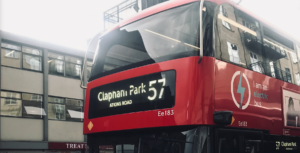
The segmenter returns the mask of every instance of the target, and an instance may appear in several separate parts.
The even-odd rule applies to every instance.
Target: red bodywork
[[[283,124],[282,99],[282,88],[284,88],[296,91],[300,91],[300,87],[277,79],[218,60],[213,57],[203,57],[202,63],[198,64],[199,56],[193,56],[152,64],[124,71],[103,77],[92,81],[87,84],[84,119],[84,134],[132,129],[184,125],[214,125],[213,118],[214,111],[220,111],[224,110],[233,111],[234,122],[229,126],[244,128],[262,129],[269,130],[271,134],[275,134],[282,135],[286,128]],[[102,117],[94,119],[89,119],[88,114],[90,91],[92,88],[118,81],[167,70],[176,70],[176,82],[175,105],[173,108],[147,111]],[[113,29],[123,26],[127,24],[155,13],[191,2],[196,0],[180,0],[176,1],[170,1],[168,5],[164,4],[153,7],[142,12],[136,16],[120,24]],[[243,80],[240,87],[245,87],[245,93],[242,105],[246,104],[250,95],[248,108],[244,109],[240,109],[233,101],[233,96],[239,103],[240,94],[236,93],[238,86],[240,75],[233,80],[233,89],[234,93],[232,97],[231,84],[233,75],[239,71],[246,75],[249,85]],[[288,128],[290,135],[300,136],[300,130],[296,128]],[[263,93],[268,94],[268,99],[254,97],[254,92]],[[160,112],[166,111],[173,110],[175,115],[159,116]],[[267,86],[267,90],[256,88],[255,83]],[[223,0],[209,0],[219,4],[229,1]],[[251,92],[249,96],[249,88]]]
[[[143,128],[165,126],[200,124],[213,124],[212,118],[213,110],[212,104],[214,103],[214,87],[213,82],[215,74],[214,66],[215,60],[214,58],[204,58],[202,62],[207,64],[197,64],[199,57],[190,57],[172,60],[140,67],[133,69],[106,76],[90,82],[87,87],[86,95],[85,112],[87,112],[89,107],[89,95],[91,88],[118,81],[130,78],[163,71],[172,70],[176,70],[176,81],[175,104],[173,108],[169,109],[155,110],[132,113],[111,116],[93,119],[88,119],[88,113],[84,113],[84,134],[109,131]],[[173,110],[175,115],[163,116],[158,116],[159,111],[161,112],[165,110]],[[88,125],[91,120],[93,127],[90,131]]]
[[[111,131],[156,127],[182,125],[214,125],[213,118],[213,112],[225,110],[233,111],[234,122],[230,126],[245,128],[264,129],[270,131],[270,134],[275,134],[282,135],[284,130],[283,122],[282,103],[282,87],[294,90],[299,91],[300,87],[273,78],[262,74],[239,67],[216,59],[212,57],[204,57],[200,65],[198,62],[199,57],[189,57],[162,62],[141,67],[117,73],[97,79],[88,83],[86,94],[85,108],[85,112],[88,112],[89,104],[89,94],[91,89],[95,87],[114,82],[148,74],[169,70],[176,69],[176,83],[175,106],[170,109],[166,109],[146,111],[111,116],[92,119],[88,119],[88,113],[84,113],[84,134]],[[249,85],[243,80],[240,86],[245,87],[245,93],[242,106],[246,104],[249,97],[249,88],[251,89],[249,106],[243,110],[236,106],[233,100],[231,92],[231,81],[234,74],[239,71],[246,75]],[[233,81],[233,89],[235,98],[239,102],[240,95],[236,93],[238,86],[240,74]],[[164,116],[159,116],[158,112],[163,112],[166,110],[174,110],[174,115]],[[268,99],[254,97],[254,92],[268,94]],[[293,128],[289,128],[290,135],[300,135],[300,130]],[[267,90],[260,89],[253,85],[257,83],[267,86]],[[88,124],[92,121],[93,127],[89,131]]]

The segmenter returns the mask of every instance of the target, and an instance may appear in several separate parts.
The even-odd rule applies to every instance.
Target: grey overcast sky
[[[64,46],[78,49],[85,50],[87,40],[103,29],[103,12],[125,0],[0,0],[0,28],[1,30],[17,34]],[[300,41],[300,0],[243,0],[240,5],[248,9],[259,16],[268,21],[276,27],[280,28]]]

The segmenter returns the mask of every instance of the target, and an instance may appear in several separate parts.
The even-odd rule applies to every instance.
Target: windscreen
[[[103,37],[100,42],[98,52],[95,58],[94,65],[92,71],[92,75],[89,81],[93,80],[97,78],[115,73],[149,64],[179,58],[191,56],[195,56],[199,54],[199,2],[195,2],[167,10],[137,21],[113,31]]]

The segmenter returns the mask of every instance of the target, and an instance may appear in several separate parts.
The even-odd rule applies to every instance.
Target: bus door
[[[263,132],[259,131],[237,130],[221,129],[217,129],[215,135],[215,153],[267,153],[263,150],[264,145],[262,145],[264,141],[264,137]]]

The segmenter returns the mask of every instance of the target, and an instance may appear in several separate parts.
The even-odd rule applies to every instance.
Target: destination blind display
[[[142,111],[167,108],[172,108],[175,103],[175,83],[176,73],[173,69],[168,71],[141,76],[108,84],[91,89],[90,95],[89,114],[89,119],[94,118],[113,115],[135,112]]]

